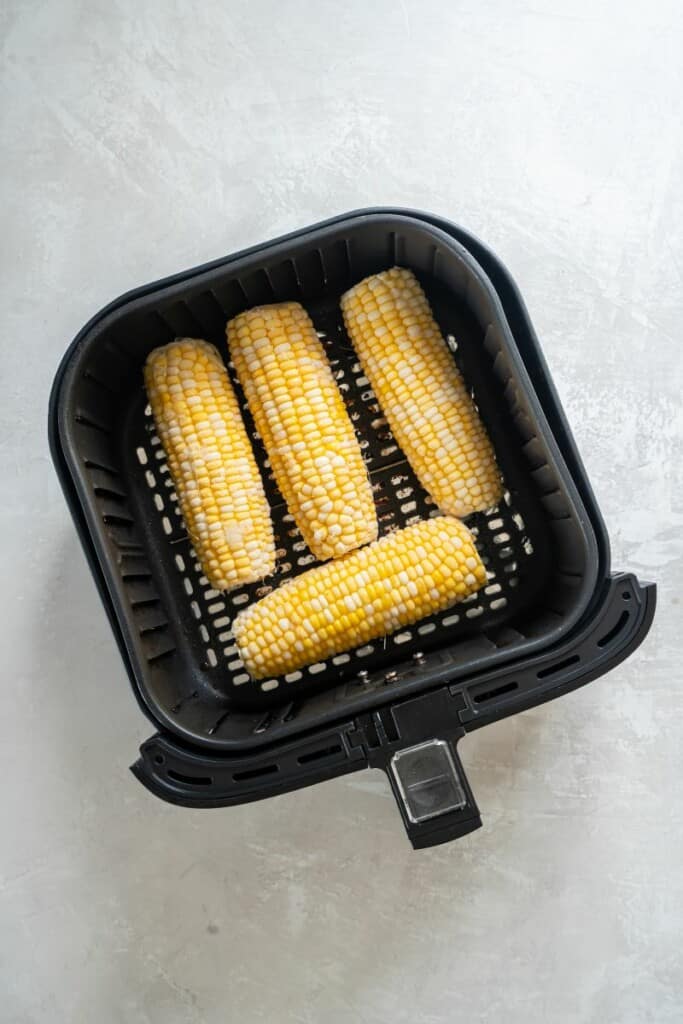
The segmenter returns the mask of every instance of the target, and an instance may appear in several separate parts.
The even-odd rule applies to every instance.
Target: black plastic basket
[[[386,768],[413,845],[426,846],[462,835],[481,822],[457,756],[456,743],[464,732],[567,691],[604,672],[638,645],[651,624],[656,590],[628,575],[610,576],[608,542],[602,521],[519,295],[502,265],[478,241],[447,222],[411,211],[371,210],[347,215],[125,295],[96,316],[74,340],[59,368],[50,403],[50,435],[53,457],[136,694],[158,731],[143,747],[133,771],[155,794],[188,806],[221,806],[271,795],[370,765]],[[462,605],[385,639],[286,677],[253,684],[243,670],[229,629],[233,614],[265,589],[257,584],[224,596],[211,590],[189,545],[142,387],[142,365],[150,349],[179,335],[203,336],[224,350],[225,319],[256,303],[296,298],[307,306],[320,332],[358,433],[375,491],[382,532],[435,512],[390,433],[343,329],[338,297],[355,280],[398,263],[417,272],[473,392],[496,449],[508,490],[499,509],[469,519],[491,577],[486,588]],[[276,489],[255,433],[255,450],[264,470],[276,528],[280,580],[314,563]]]

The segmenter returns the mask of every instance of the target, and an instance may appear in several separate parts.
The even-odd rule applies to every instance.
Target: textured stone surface
[[[0,983],[3,1019],[14,1024],[167,1024],[503,1021],[507,1024],[678,1022],[683,1018],[681,812],[682,363],[683,274],[682,16],[676,0],[393,2],[39,2],[6,2],[0,11],[3,211],[0,421],[2,612],[2,825],[0,841]],[[127,288],[350,208],[375,203],[412,205],[443,213],[481,235],[503,257],[522,287],[611,531],[614,564],[660,582],[660,608],[651,637],[637,657],[581,692],[468,737],[461,750],[485,818],[484,829],[453,845],[420,854],[411,852],[383,777],[367,773],[233,811],[186,812],[155,802],[126,771],[148,728],[134,702],[48,459],[44,414],[53,373],[69,338],[101,305]]]

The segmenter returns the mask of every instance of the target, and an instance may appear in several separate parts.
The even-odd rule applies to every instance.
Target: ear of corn
[[[456,518],[436,517],[397,531],[338,560],[314,568],[285,582],[281,587],[239,613],[233,623],[233,633],[247,671],[255,678],[278,676],[358,646],[441,611],[479,589],[488,578],[468,528]]]
[[[267,450],[275,480],[310,550],[320,560],[337,557],[377,538],[377,520],[372,491],[358,441],[323,348],[307,313],[298,303],[288,302],[254,308],[229,321],[227,328],[229,351],[257,428]]]
[[[236,397],[219,353],[213,346],[202,340],[183,338],[151,352],[144,368],[145,383],[157,431],[165,452],[181,510],[190,538],[206,576],[215,589],[226,590],[260,579],[273,572],[275,565],[275,547],[269,508]]]
[[[455,516],[463,516],[495,506],[502,496],[502,484],[492,446],[463,380],[434,319],[427,299],[414,274],[407,269],[396,267],[390,270],[367,278],[342,295],[341,304],[347,331],[394,436],[420,481],[442,511]]]

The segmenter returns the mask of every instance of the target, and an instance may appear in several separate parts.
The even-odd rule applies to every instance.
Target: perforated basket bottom
[[[482,590],[455,607],[374,642],[278,678],[253,682],[245,671],[234,643],[231,622],[240,610],[284,581],[317,563],[304,542],[275,485],[265,453],[254,428],[240,389],[231,371],[259,463],[265,468],[265,483],[272,510],[278,556],[276,573],[267,579],[226,594],[211,589],[187,536],[166,462],[142,389],[131,411],[132,419],[127,437],[136,439],[136,457],[130,470],[141,478],[133,489],[142,505],[141,513],[160,539],[155,546],[162,563],[157,569],[176,578],[171,590],[177,606],[167,611],[193,638],[192,648],[203,653],[202,669],[209,673],[213,686],[228,697],[244,703],[270,696],[278,703],[324,685],[332,685],[416,657],[427,650],[448,645],[459,637],[475,632],[494,633],[517,611],[528,604],[539,583],[538,559],[519,506],[507,491],[500,506],[485,514],[476,514],[468,520],[490,578]],[[371,388],[346,337],[338,314],[313,309],[312,313],[358,435],[373,486],[381,535],[438,513],[431,498],[424,492],[390,431]],[[450,334],[447,340],[456,360],[457,344]]]

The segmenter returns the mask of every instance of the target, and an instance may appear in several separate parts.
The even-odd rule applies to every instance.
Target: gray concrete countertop
[[[2,629],[0,896],[0,1017],[9,1024],[252,1024],[503,1022],[507,1024],[678,1024],[683,1018],[683,813],[682,807],[683,363],[683,110],[683,20],[677,0],[492,0],[402,0],[183,2],[6,0],[0,12],[3,247],[0,418]],[[134,701],[48,458],[46,402],[59,357],[82,324],[109,299],[134,286],[348,209],[375,203],[422,207],[463,223],[499,252],[522,288],[611,532],[614,564],[659,583],[659,610],[651,636],[635,657],[584,690],[466,737],[460,749],[484,817],[483,829],[456,843],[419,854],[410,851],[384,777],[367,772],[259,804],[214,812],[183,811],[154,800],[127,770],[149,728]]]

